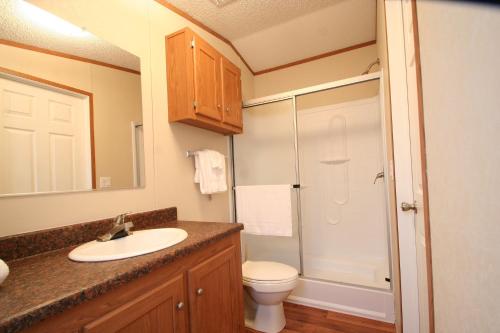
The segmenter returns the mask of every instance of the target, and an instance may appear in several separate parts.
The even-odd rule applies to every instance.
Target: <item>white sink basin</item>
[[[179,243],[188,237],[187,231],[176,228],[162,228],[160,229],[154,229],[134,231],[132,235],[125,237],[105,242],[93,241],[83,244],[72,250],[68,256],[71,260],[83,262],[94,262],[114,260],[137,256],[161,250]]]

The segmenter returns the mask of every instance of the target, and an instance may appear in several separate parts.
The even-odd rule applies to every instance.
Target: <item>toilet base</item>
[[[278,304],[268,305],[259,305],[255,303],[247,293],[245,293],[245,326],[258,331],[268,333],[278,333],[285,327],[286,321],[282,302]]]

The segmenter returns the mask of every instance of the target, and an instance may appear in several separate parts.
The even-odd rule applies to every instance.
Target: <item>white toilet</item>
[[[298,281],[298,273],[296,269],[287,265],[275,262],[261,261],[246,261],[242,266],[243,283],[245,291],[245,325],[255,330],[267,333],[276,333],[282,330],[286,323],[283,307],[283,302],[297,285]]]

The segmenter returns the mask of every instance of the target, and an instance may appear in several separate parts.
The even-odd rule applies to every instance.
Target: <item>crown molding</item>
[[[100,61],[79,56],[58,51],[52,50],[31,45],[3,39],[0,39],[0,44],[24,49],[37,52],[42,53],[74,60],[93,64],[107,67],[131,73],[141,75],[140,71]]]
[[[255,72],[254,75],[260,75],[275,71],[294,66],[298,65],[317,60],[323,58],[351,51],[357,49],[369,46],[376,44],[376,40],[366,42],[362,43],[353,45],[345,48],[333,50],[325,53],[320,54],[310,57],[299,60],[285,64],[265,69]]]

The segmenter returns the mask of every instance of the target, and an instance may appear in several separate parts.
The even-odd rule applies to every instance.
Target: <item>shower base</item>
[[[344,313],[377,320],[392,323],[395,321],[394,307],[394,299],[392,291],[353,286],[340,283],[328,282],[304,278],[299,278],[299,283],[287,300],[289,302],[332,311]]]
[[[368,260],[348,260],[340,258],[325,258],[309,255],[304,255],[304,276],[315,279],[345,283],[358,286],[363,286],[382,289],[391,289],[391,284],[385,279],[390,277],[389,272],[388,265],[381,260],[376,259]]]

